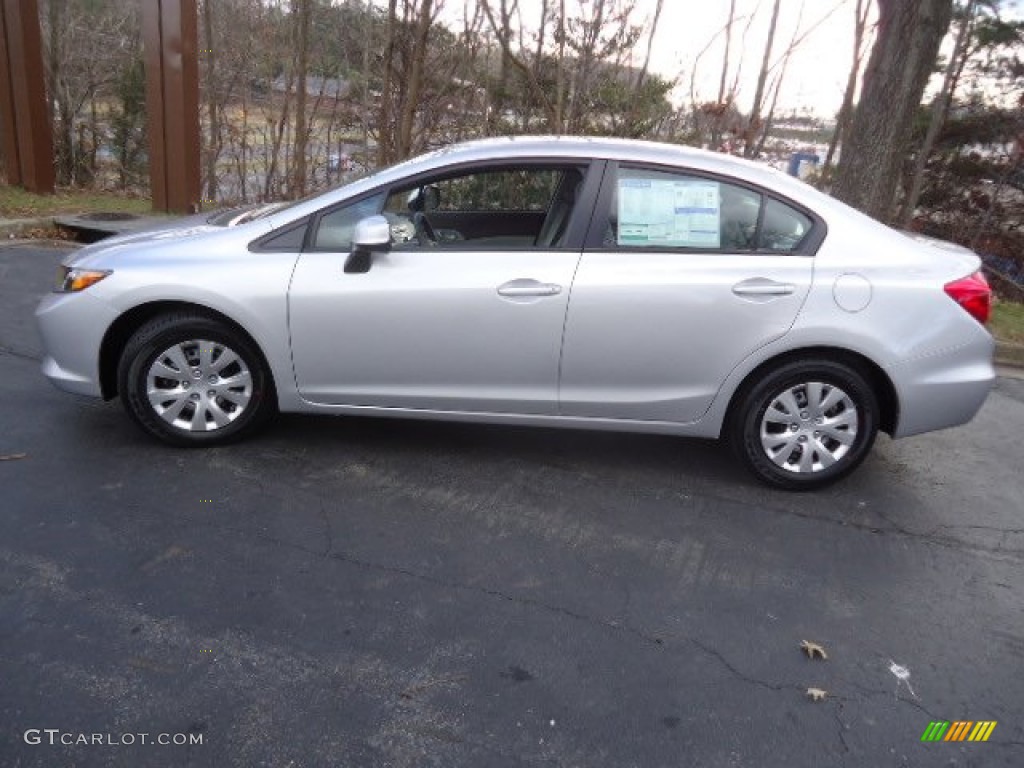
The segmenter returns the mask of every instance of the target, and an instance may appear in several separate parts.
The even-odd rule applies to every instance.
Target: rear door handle
[[[765,278],[755,278],[743,281],[733,286],[732,291],[737,296],[780,296],[793,294],[797,287],[792,284],[779,282]]]
[[[544,283],[531,279],[516,279],[503,284],[497,288],[497,294],[506,297],[538,297],[558,295],[563,290],[561,285],[550,283]]]

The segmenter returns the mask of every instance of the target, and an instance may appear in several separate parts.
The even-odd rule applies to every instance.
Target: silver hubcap
[[[829,468],[844,457],[850,450],[858,431],[858,411],[852,399],[840,387],[820,382],[807,382],[790,387],[774,397],[761,419],[760,430],[761,445],[767,456],[780,468],[796,473],[813,473]]]
[[[147,396],[154,411],[167,423],[181,430],[192,432],[212,431],[226,426],[244,413],[252,398],[252,375],[240,356],[228,347],[218,342],[197,339],[182,342],[168,348],[158,355],[148,370],[146,378]]]

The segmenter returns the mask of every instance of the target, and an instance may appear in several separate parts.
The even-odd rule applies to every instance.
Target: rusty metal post
[[[0,128],[8,181],[36,193],[49,194],[54,191],[55,175],[53,161],[52,131],[47,103],[37,0],[0,0]]]
[[[198,98],[197,0],[140,0],[146,76],[150,176],[154,209],[182,213],[198,211],[200,202],[200,148]]]

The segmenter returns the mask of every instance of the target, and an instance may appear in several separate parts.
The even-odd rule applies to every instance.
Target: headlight
[[[58,272],[55,290],[59,292],[77,292],[88,288],[111,274],[111,270],[92,270],[61,266]]]

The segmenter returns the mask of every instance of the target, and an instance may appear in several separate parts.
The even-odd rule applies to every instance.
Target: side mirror
[[[344,273],[365,273],[369,271],[373,253],[381,253],[389,251],[391,246],[391,229],[388,221],[383,215],[374,215],[361,219],[355,226],[352,239],[352,248],[344,266]]]

